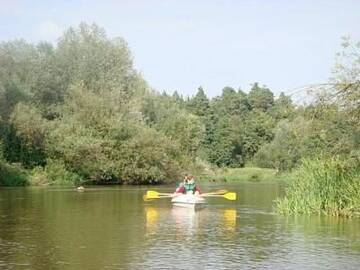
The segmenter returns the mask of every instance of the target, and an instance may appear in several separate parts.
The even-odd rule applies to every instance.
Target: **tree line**
[[[227,86],[223,88],[221,95],[211,99],[207,97],[203,88],[199,87],[196,94],[191,97],[183,97],[176,92],[172,94],[160,93],[149,87],[147,83],[134,68],[129,48],[123,39],[107,37],[105,31],[95,24],[90,25],[82,23],[77,27],[67,29],[55,45],[44,42],[32,44],[22,40],[1,42],[0,50],[0,185],[46,184],[77,184],[83,181],[98,183],[129,183],[133,184],[162,183],[176,180],[185,172],[191,171],[200,173],[213,167],[242,167],[249,164],[263,167],[290,170],[297,167],[305,157],[325,157],[334,155],[359,158],[359,68],[340,64],[355,57],[346,53],[350,43],[345,44],[334,71],[334,77],[324,92],[317,88],[315,101],[306,106],[293,103],[290,97],[282,93],[277,98],[268,87],[254,83],[247,92]]]

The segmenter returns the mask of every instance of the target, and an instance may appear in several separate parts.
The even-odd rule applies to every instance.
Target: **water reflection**
[[[227,209],[223,210],[223,218],[225,227],[232,229],[235,229],[236,225],[236,217],[237,212],[236,209]]]
[[[234,208],[223,209],[209,208],[198,210],[180,207],[159,207],[146,205],[144,206],[146,221],[146,228],[147,234],[152,234],[156,232],[156,230],[161,230],[165,228],[172,227],[174,230],[176,236],[189,236],[201,233],[202,230],[206,229],[210,226],[220,229],[225,232],[235,231],[237,216],[237,210]]]
[[[146,219],[146,224],[147,228],[152,228],[157,225],[156,224],[159,217],[159,213],[157,209],[155,207],[151,206],[147,206],[145,207]]]
[[[249,184],[227,185],[227,189],[236,191],[239,195],[239,201],[231,202],[218,198],[210,199],[206,208],[199,211],[183,208],[172,208],[169,200],[155,200],[144,204],[142,197],[145,191],[138,187],[110,189],[106,188],[87,189],[83,194],[73,190],[31,189],[0,189],[0,269],[180,269],[339,269],[360,269],[360,220],[319,216],[283,217],[272,213],[272,203],[281,191],[277,184]]]

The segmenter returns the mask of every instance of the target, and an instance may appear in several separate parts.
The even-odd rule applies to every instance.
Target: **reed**
[[[292,180],[289,186],[286,190],[285,198],[281,198],[276,201],[276,207],[278,212],[284,214],[323,214],[337,216],[345,216],[347,217],[360,215],[360,167],[359,160],[353,159],[344,160],[338,157],[323,159],[307,159],[303,160],[301,166],[292,173]]]

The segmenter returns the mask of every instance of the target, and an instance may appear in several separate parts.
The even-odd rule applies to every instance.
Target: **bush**
[[[139,133],[131,139],[123,143],[117,150],[112,153],[117,154],[112,157],[116,165],[116,174],[120,180],[126,183],[137,184],[158,183],[171,182],[179,179],[184,167],[187,168],[190,162],[180,151],[179,146],[160,133],[148,128],[139,129]]]
[[[341,216],[352,216],[360,214],[360,163],[358,159],[349,159],[345,160],[338,157],[325,159],[307,159],[303,160],[301,166],[292,174],[293,180],[289,187],[287,188],[285,197],[276,201],[276,205],[278,212],[285,214],[314,214],[318,214],[322,213],[330,215]]]
[[[0,159],[0,186],[23,186],[28,185],[28,178],[26,173],[20,166],[7,164],[6,162]]]
[[[11,165],[6,162],[3,156],[3,146],[1,140],[0,143],[0,186],[24,186],[28,184],[27,175],[25,171],[19,166],[15,165]]]
[[[48,160],[48,162],[45,168],[37,167],[33,169],[30,176],[30,180],[31,184],[36,185],[75,185],[79,185],[81,178],[76,174],[67,170],[63,162],[61,161]]]

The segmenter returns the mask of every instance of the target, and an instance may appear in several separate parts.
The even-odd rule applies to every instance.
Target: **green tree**
[[[245,155],[248,159],[252,158],[254,155],[263,144],[270,142],[273,138],[274,134],[273,129],[275,125],[273,118],[264,112],[260,111],[252,111],[244,121],[242,125],[239,128],[239,133],[244,143],[243,146]]]
[[[249,103],[252,109],[254,109],[259,110],[264,112],[270,109],[274,104],[274,98],[273,94],[268,88],[259,86],[258,83],[254,83],[248,95],[248,97]]]
[[[115,90],[122,94],[122,101],[125,102],[133,95],[133,89],[131,85],[136,77],[136,73],[132,65],[132,60],[126,43],[122,38],[108,39],[104,30],[95,24],[89,25],[82,22],[78,28],[69,28],[60,39],[58,43],[55,55],[56,61],[56,68],[66,90],[71,84],[75,84],[81,82],[85,87],[91,91],[99,91],[100,89]]]
[[[274,106],[270,109],[270,114],[277,120],[285,119],[289,119],[293,118],[296,114],[295,107],[290,97],[285,95],[282,91],[276,101],[275,99]]]
[[[204,92],[203,88],[200,86],[197,91],[196,95],[188,102],[189,111],[196,115],[203,117],[204,116],[208,113],[209,105],[209,101],[207,97]]]

